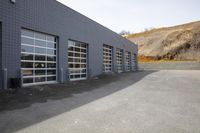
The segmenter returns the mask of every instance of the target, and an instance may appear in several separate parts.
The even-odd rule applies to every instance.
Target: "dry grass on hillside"
[[[166,28],[155,29],[148,31],[131,35],[127,38],[131,41],[137,44],[138,44],[139,52],[139,60],[141,61],[145,61],[166,60],[200,60],[200,20],[199,22],[195,22],[187,24],[172,27]]]

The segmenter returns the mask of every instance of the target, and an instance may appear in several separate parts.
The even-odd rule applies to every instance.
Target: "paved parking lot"
[[[8,132],[31,133],[82,133],[200,133],[200,71],[196,70],[162,70],[158,71],[145,71],[133,73],[126,73],[118,75],[114,75],[110,80],[106,79],[97,79],[89,81],[84,81],[80,83],[75,83],[71,85],[75,87],[76,92],[70,91],[70,96],[62,90],[62,94],[56,94],[57,99],[51,93],[51,97],[46,97],[43,102],[39,101],[31,102],[26,106],[21,107],[17,106],[14,108],[8,107],[0,112],[0,129],[1,133]],[[71,86],[63,85],[58,85],[57,89],[69,89]],[[77,91],[78,87],[82,89],[86,91]],[[56,87],[55,85],[50,87]],[[87,88],[90,88],[87,92]]]

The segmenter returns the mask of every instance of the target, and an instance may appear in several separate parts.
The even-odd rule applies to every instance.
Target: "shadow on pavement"
[[[1,133],[6,132],[13,132],[30,126],[46,120],[53,117],[66,112],[72,110],[81,106],[99,99],[121,90],[136,83],[142,79],[146,76],[157,71],[150,70],[148,71],[142,71],[127,73],[116,74],[108,75],[104,75],[97,78],[91,79],[84,81],[70,82],[63,84],[59,84],[45,85],[32,87],[22,88],[17,91],[0,91],[0,129]],[[68,102],[56,105],[51,107],[45,108],[45,106],[40,106],[38,110],[32,111],[35,109],[30,109],[34,103],[39,103],[43,104],[51,102],[47,100],[68,100]],[[83,93],[87,92],[91,92],[88,97],[84,97]],[[95,93],[94,91],[99,89],[100,93]],[[69,102],[73,100],[75,102]],[[19,117],[23,115],[25,117]]]

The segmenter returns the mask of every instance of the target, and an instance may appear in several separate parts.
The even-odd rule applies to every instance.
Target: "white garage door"
[[[69,40],[68,43],[68,62],[69,74],[69,78],[71,81],[78,80],[82,80],[87,78],[87,44],[75,41],[73,41]]]
[[[24,85],[41,84],[48,83],[52,83],[57,81],[57,55],[56,46],[57,48],[56,41],[57,43],[56,38],[57,37],[49,35],[36,32],[28,30],[22,29],[21,32],[21,62],[22,80],[22,84]]]
[[[117,67],[116,65],[117,69],[117,72],[120,72],[118,73],[123,72],[123,50],[118,48],[116,50],[116,63]]]
[[[127,51],[125,53],[125,69],[126,71],[130,71],[131,69],[131,53]]]
[[[137,69],[137,56],[138,55],[134,54],[132,56],[132,71],[136,71]]]
[[[112,52],[113,54],[112,50],[112,46],[107,45],[103,45],[103,71],[106,72],[111,72],[112,70]]]

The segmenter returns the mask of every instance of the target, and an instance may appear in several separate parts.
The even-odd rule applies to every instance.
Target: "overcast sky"
[[[64,4],[94,20],[103,25],[114,31],[119,33],[120,31],[125,30],[133,32],[140,32],[147,28],[155,27],[171,26],[185,23],[200,20],[200,0],[57,0]]]

